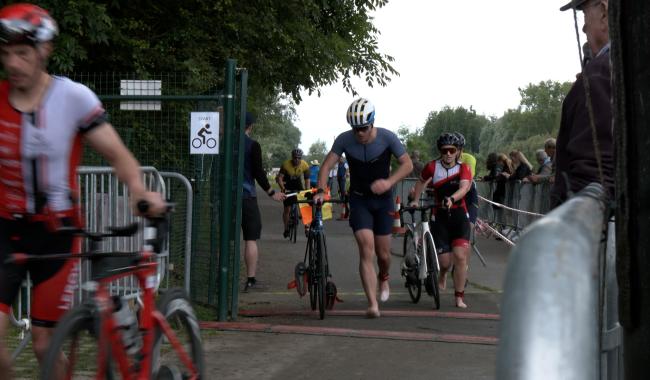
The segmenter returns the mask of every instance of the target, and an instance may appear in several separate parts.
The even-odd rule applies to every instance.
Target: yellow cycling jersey
[[[280,169],[280,173],[284,176],[285,188],[293,190],[302,190],[303,188],[301,178],[308,180],[310,175],[310,169],[309,165],[305,160],[301,160],[298,166],[294,166],[292,160],[290,159],[283,162]]]
[[[472,176],[472,179],[475,175],[476,171],[476,161],[475,157],[468,153],[462,153],[460,159],[461,162],[467,164],[470,168]]]

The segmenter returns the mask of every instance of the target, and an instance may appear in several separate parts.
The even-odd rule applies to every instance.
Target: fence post
[[[247,87],[248,73],[246,69],[241,69],[240,74],[240,90],[239,94],[240,102],[240,114],[238,148],[238,169],[237,174],[236,185],[235,218],[235,224],[233,234],[234,249],[233,254],[233,263],[231,303],[231,320],[237,319],[238,313],[239,277],[240,257],[240,231],[239,227],[241,223],[242,195],[242,188],[244,164],[244,134],[247,105]]]
[[[218,320],[223,321],[227,319],[227,304],[228,276],[230,252],[230,239],[231,233],[230,229],[232,220],[232,177],[234,116],[235,110],[234,106],[235,86],[235,72],[236,60],[229,59],[226,65],[224,115],[223,163],[221,181],[219,188],[220,198],[220,224],[219,272],[217,278],[219,283],[218,290]]]

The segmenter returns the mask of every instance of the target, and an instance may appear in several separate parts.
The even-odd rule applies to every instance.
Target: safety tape
[[[515,209],[496,202],[494,202],[483,197],[479,195],[479,199],[491,204],[499,207],[502,208],[516,212],[529,215],[541,217],[544,217],[545,215],[522,210]]]
[[[488,229],[493,233],[499,237],[507,244],[513,247],[515,246],[515,243],[514,243],[505,236],[498,231],[487,223],[480,219],[477,219],[477,224],[481,225],[480,226],[479,228],[484,228]]]

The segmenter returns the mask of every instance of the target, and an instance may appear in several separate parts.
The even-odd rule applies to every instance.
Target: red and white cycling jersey
[[[72,209],[77,187],[76,182],[76,169],[81,159],[82,147],[81,137],[83,133],[105,121],[105,112],[98,97],[87,87],[64,77],[53,76],[38,109],[32,113],[19,112],[9,103],[9,84],[6,80],[0,83],[0,217],[9,217],[13,214],[36,214],[44,211],[37,208],[45,207],[44,200],[49,211],[58,212]]]
[[[444,167],[441,160],[433,160],[425,166],[421,173],[421,179],[425,181],[432,177],[431,183],[428,186],[434,190],[437,205],[440,205],[443,199],[452,195],[460,188],[460,181],[465,180],[472,181],[471,170],[467,164],[458,162],[453,167],[449,168]],[[464,197],[460,202],[455,203],[452,208],[462,207],[467,212],[467,208]]]

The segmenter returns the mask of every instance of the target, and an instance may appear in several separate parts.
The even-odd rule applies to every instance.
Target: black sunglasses
[[[441,148],[440,151],[442,155],[449,154],[455,154],[457,151],[457,149],[453,147],[449,148]]]
[[[371,126],[369,125],[365,125],[367,126],[353,128],[354,133],[363,132],[365,132],[369,130]]]

